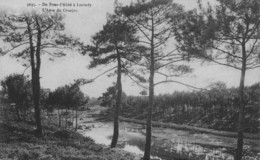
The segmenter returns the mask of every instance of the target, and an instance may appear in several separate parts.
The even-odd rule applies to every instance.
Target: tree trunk
[[[153,80],[154,76],[151,71],[149,82],[149,98],[148,113],[146,125],[146,136],[145,151],[143,159],[146,160],[150,160],[151,147],[152,127],[152,119],[153,105],[154,91]]]
[[[117,46],[116,45],[117,53],[117,60],[118,64],[117,69],[117,96],[115,109],[114,114],[114,131],[112,140],[111,144],[111,148],[117,147],[116,146],[118,141],[119,131],[119,111],[121,107],[122,100],[121,96],[122,98],[122,92],[121,75],[121,58],[120,53],[117,48]]]
[[[39,104],[40,96],[40,87],[39,76],[37,75],[38,73],[39,75],[38,71],[36,71],[36,75],[32,76],[34,77],[32,81],[33,83],[33,99],[35,110],[35,117],[37,129],[36,130],[36,135],[41,136],[42,136],[42,132],[41,117],[41,112]]]
[[[242,160],[243,152],[243,140],[244,118],[244,109],[245,105],[244,100],[244,85],[246,70],[246,52],[245,45],[242,45],[242,49],[243,57],[241,73],[239,89],[239,111],[238,124],[238,128],[237,149],[235,157],[235,160]]]
[[[146,126],[146,137],[145,150],[143,160],[150,160],[151,149],[151,145],[152,129],[152,117],[154,101],[154,74],[155,70],[154,65],[155,65],[154,54],[154,27],[153,29],[154,23],[152,18],[152,25],[151,44],[150,62],[150,69],[149,86],[149,97],[148,110]]]
[[[41,136],[43,135],[42,131],[41,118],[41,112],[39,104],[40,96],[40,64],[41,66],[40,58],[40,54],[41,36],[41,31],[36,17],[37,27],[37,41],[36,52],[35,51],[33,43],[33,39],[32,35],[33,35],[31,28],[31,20],[27,19],[27,25],[29,37],[30,49],[30,57],[32,76],[32,84],[33,98],[35,113],[36,127],[37,125],[36,134],[37,136]],[[36,63],[35,60],[34,54],[36,53]]]

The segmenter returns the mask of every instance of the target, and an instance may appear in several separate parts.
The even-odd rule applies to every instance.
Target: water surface
[[[170,129],[165,129],[153,128],[152,147],[152,153],[151,151],[152,158],[160,160],[226,160],[234,160],[233,155],[234,151],[234,147],[236,143],[236,138],[225,138],[217,136],[207,134],[203,134],[191,133],[189,131],[185,131]],[[144,136],[145,129],[140,125],[128,123],[120,123],[120,134],[118,144],[119,147],[127,151],[137,154],[143,155],[144,151],[145,141],[145,134]],[[94,122],[96,123],[85,123],[83,124],[90,127],[90,128],[81,132],[85,135],[93,138],[96,143],[103,144],[109,146],[111,142],[111,139],[113,131],[113,127],[112,123]],[[256,158],[251,157],[247,157],[248,160],[255,160]],[[251,147],[246,144],[245,148]]]

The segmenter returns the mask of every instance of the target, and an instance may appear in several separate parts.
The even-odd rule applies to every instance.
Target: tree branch
[[[207,92],[207,89],[203,88],[194,87],[194,86],[187,84],[177,81],[172,80],[168,80],[166,81],[162,81],[154,84],[154,86],[156,86],[163,83],[171,83],[169,82],[173,83],[177,83],[185,86],[188,87],[199,90],[206,90]]]
[[[174,52],[178,50],[179,48],[178,46],[177,48],[167,53],[166,55],[157,57],[158,58],[160,59],[155,59],[155,61],[161,60],[162,59],[166,57],[178,55],[181,55],[179,54],[171,54]]]
[[[214,46],[211,47],[219,51],[221,51],[221,52],[233,57],[236,58],[242,59],[242,57],[238,56],[235,55],[230,53],[231,52],[224,51],[224,50]]]
[[[258,42],[258,39],[256,39],[253,44],[253,46],[252,46],[250,51],[248,55],[247,54],[246,59],[252,54],[257,42]]]
[[[114,67],[100,74],[92,79],[90,80],[94,80],[93,81],[100,77],[101,76],[117,68],[117,66]]]
[[[23,72],[22,76],[23,75],[24,76],[26,70],[32,66],[30,65],[28,66],[27,66]]]
[[[29,44],[29,40],[28,42],[25,42],[15,46],[13,48],[9,50],[4,52],[4,54],[6,54],[19,47],[26,44]]]
[[[56,55],[49,52],[45,50],[41,50],[44,52],[54,57],[62,57],[64,55]]]
[[[134,23],[137,27],[148,40],[151,41],[151,40],[148,36],[141,28],[138,23],[131,19],[132,18],[127,17],[130,21]]]
[[[145,89],[147,89],[149,88],[141,84],[130,76],[131,75],[127,74],[125,75],[127,76],[134,82],[141,87]]]
[[[254,66],[245,68],[248,69],[253,69],[260,68],[260,65],[256,65]]]
[[[164,67],[172,63],[183,61],[183,59],[179,59],[177,60],[171,61],[162,65],[161,64],[158,68],[157,66],[156,69],[159,69]]]
[[[158,72],[154,72],[156,73],[166,77],[166,79],[169,77],[179,77],[186,74],[187,73],[185,73],[180,74],[168,75],[164,73],[160,72],[156,71]]]
[[[117,68],[117,66],[116,66],[112,68],[108,70],[107,70],[104,72],[89,80],[84,79],[80,79],[76,80],[76,84],[77,83],[82,86],[83,85],[87,84],[92,82],[103,75],[111,71],[112,70],[113,70]]]

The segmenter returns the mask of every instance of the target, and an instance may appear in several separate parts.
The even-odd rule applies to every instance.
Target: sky
[[[43,3],[70,3],[87,4],[89,6],[73,8],[79,11],[74,13],[67,12],[64,20],[66,29],[66,33],[75,37],[79,37],[86,44],[90,43],[91,36],[103,28],[102,27],[106,22],[107,13],[112,13],[113,10],[114,0],[18,0],[0,0],[0,10],[5,10],[9,12],[13,12],[20,13],[26,10],[31,10],[33,9],[41,12],[44,7],[40,6]],[[41,82],[42,87],[53,89],[66,84],[72,83],[74,79],[83,78],[90,79],[95,77],[108,69],[114,67],[111,65],[98,67],[94,69],[87,69],[91,59],[87,56],[83,56],[76,52],[72,52],[65,57],[59,58],[55,58],[54,61],[50,61],[48,57],[44,56],[42,57]],[[192,73],[176,80],[198,87],[204,88],[213,82],[222,81],[226,83],[228,87],[236,87],[239,85],[240,71],[210,63],[189,63],[195,69]],[[109,77],[105,75],[95,80],[93,83],[81,87],[82,91],[91,97],[100,97],[104,91],[115,82],[116,77]],[[17,62],[17,60],[12,58],[8,55],[0,56],[0,80],[12,73],[17,73],[21,74],[24,72],[25,68],[21,66],[21,62]],[[169,83],[160,85],[155,88],[155,94],[172,93],[175,91],[192,90],[179,84]],[[130,80],[126,78],[123,78],[123,91],[129,95],[139,95],[139,92],[143,90]],[[260,81],[260,69],[256,69],[247,71],[245,82],[247,86]],[[192,9],[197,6],[196,1],[198,0],[174,0],[176,2],[184,5],[186,9]],[[118,1],[124,4],[129,4],[132,0],[120,0]],[[30,3],[34,3],[38,6],[34,7],[26,6]],[[30,69],[27,69],[24,73],[30,75]],[[214,4],[215,0],[208,0],[209,2]],[[204,4],[206,1],[207,0],[202,0]],[[52,7],[54,9],[58,8]]]

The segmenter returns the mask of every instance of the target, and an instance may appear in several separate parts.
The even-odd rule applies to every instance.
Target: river
[[[153,128],[152,146],[152,150],[151,155],[153,159],[158,160],[234,160],[233,154],[236,142],[236,138],[228,138],[207,134],[193,133],[189,131],[176,130],[172,129],[158,128]],[[145,130],[142,125],[132,123],[120,122],[120,134],[119,138],[118,145],[122,149],[136,154],[143,155],[144,151],[145,141]],[[91,137],[96,143],[105,145],[109,146],[110,145],[113,132],[113,124],[110,122],[99,122],[92,119],[84,120],[78,122],[82,128],[79,132],[85,136]],[[260,159],[260,152],[254,151],[259,149],[259,141],[253,140],[245,140],[245,148],[247,152],[246,160],[255,160]]]

